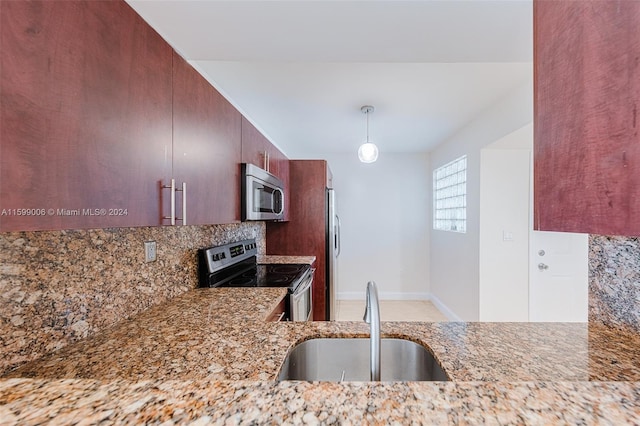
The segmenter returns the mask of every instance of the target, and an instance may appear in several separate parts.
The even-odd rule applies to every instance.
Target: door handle
[[[176,216],[175,220],[181,221],[183,225],[187,225],[187,207],[186,182],[182,182],[182,189],[175,189],[176,192],[182,192],[182,218],[180,218]],[[174,201],[174,211],[175,209],[175,199]]]
[[[175,225],[176,217],[176,213],[175,194],[176,190],[175,183],[175,179],[171,178],[170,185],[163,185],[162,188],[165,189],[170,189],[170,216],[163,216],[163,219],[169,219],[171,225]]]
[[[162,189],[170,189],[170,216],[163,216],[163,219],[169,219],[171,225],[176,225],[176,221],[181,221],[183,225],[187,225],[186,219],[187,215],[186,211],[187,207],[186,192],[186,182],[182,182],[182,189],[177,189],[175,179],[171,178],[170,185],[162,185]],[[176,212],[176,192],[182,192],[182,218],[177,217]]]
[[[340,254],[341,250],[341,223],[340,219],[338,215],[335,216],[337,227],[335,235],[336,241],[334,242],[336,250],[335,254],[337,258]]]
[[[549,267],[549,266],[543,263],[539,263],[538,265],[538,269],[541,271],[547,270]]]

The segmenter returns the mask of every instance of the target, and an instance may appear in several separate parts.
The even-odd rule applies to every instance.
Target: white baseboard
[[[336,296],[337,300],[364,300],[365,298],[365,292],[363,291],[361,292],[340,292],[336,293]]]
[[[450,321],[459,322],[464,321],[458,316],[450,309],[439,299],[435,296],[429,292],[429,299]]]
[[[380,300],[429,300],[429,293],[424,292],[415,292],[411,293],[403,292],[380,292]]]
[[[429,293],[415,292],[416,293],[398,292],[379,292],[379,300],[429,300]],[[338,300],[365,300],[365,290],[360,292],[340,292],[336,295]]]

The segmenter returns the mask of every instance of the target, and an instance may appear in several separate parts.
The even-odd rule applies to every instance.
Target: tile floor
[[[386,300],[380,300],[381,321],[411,321],[434,322],[448,321],[447,317],[443,314],[429,301],[416,301],[402,300],[398,301]],[[365,307],[364,300],[338,300],[337,304],[336,321],[362,321]]]

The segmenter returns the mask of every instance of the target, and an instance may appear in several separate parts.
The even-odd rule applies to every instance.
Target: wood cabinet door
[[[159,183],[166,171],[171,140],[171,47],[124,2],[98,1],[0,1],[0,213],[1,231],[115,227],[156,225],[160,223],[159,200]]]
[[[252,164],[263,169],[267,169],[266,159],[269,153],[271,145],[270,141],[243,116],[242,119],[242,162]]]
[[[173,175],[178,186],[183,182],[187,182],[187,225],[232,223],[240,221],[240,204],[241,188],[240,184],[241,140],[241,114],[191,66],[176,53],[174,53],[173,68]],[[182,216],[181,208],[177,208],[177,215]],[[181,193],[176,197],[180,205]]]
[[[289,220],[289,213],[291,205],[289,185],[290,187],[290,172],[289,159],[278,149],[259,131],[244,117],[242,117],[242,162],[253,164],[261,168],[266,169],[272,174],[278,177],[284,183],[285,212],[283,221]],[[268,164],[266,164],[265,155],[268,160]]]
[[[640,235],[640,72],[640,1],[534,1],[535,58],[534,187],[535,230],[563,231],[612,235]]]

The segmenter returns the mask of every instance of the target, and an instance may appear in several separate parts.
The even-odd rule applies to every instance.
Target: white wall
[[[337,207],[342,225],[341,253],[338,263],[337,299],[364,299],[366,283],[370,280],[376,281],[381,299],[391,300],[412,299],[427,299],[429,291],[428,261],[430,214],[429,206],[431,193],[427,154],[405,154],[381,152],[377,162],[370,164],[360,163],[355,152],[346,154],[329,154],[326,158],[333,173]]]
[[[528,321],[529,289],[529,229],[530,217],[531,153],[533,142],[533,125],[529,124],[481,150],[480,196],[479,321]]]
[[[479,321],[479,282],[480,232],[480,152],[483,147],[524,126],[533,120],[533,89],[531,80],[489,108],[457,133],[430,153],[430,171],[466,153],[468,162],[467,179],[467,233],[463,234],[450,232],[430,230],[430,288],[432,298],[438,307],[451,317],[467,321]]]

